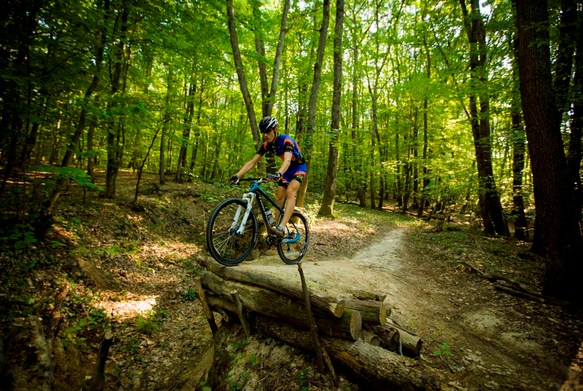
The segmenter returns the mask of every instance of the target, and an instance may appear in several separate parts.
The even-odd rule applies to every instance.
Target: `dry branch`
[[[485,273],[478,268],[466,262],[458,262],[458,264],[468,268],[469,269],[480,277],[494,283],[496,289],[512,295],[518,297],[542,303],[560,306],[566,306],[570,304],[568,302],[544,295],[529,289],[517,282],[504,276]],[[502,285],[497,282],[502,281],[509,286]]]
[[[94,391],[100,391],[104,389],[105,385],[105,366],[110,348],[113,342],[113,333],[109,328],[105,333],[104,338],[101,344],[97,359],[95,371],[94,380],[90,390]]]
[[[206,318],[210,328],[213,335],[215,335],[218,330],[218,328],[213,314],[209,307],[208,301],[199,276],[195,280],[195,284],[199,298],[201,302]]]

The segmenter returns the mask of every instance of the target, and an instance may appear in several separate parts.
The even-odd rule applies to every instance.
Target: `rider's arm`
[[[240,178],[241,177],[246,173],[250,171],[256,164],[257,162],[262,156],[258,154],[255,154],[253,158],[243,165],[243,167],[238,171],[236,175]]]
[[[282,175],[286,172],[290,165],[292,158],[293,154],[290,152],[287,151],[284,153],[282,165],[281,166],[277,172],[278,172]]]

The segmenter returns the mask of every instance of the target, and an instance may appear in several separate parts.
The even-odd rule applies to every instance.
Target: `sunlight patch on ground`
[[[123,321],[129,318],[132,318],[138,315],[148,315],[157,304],[158,295],[149,296],[129,295],[127,300],[113,301],[108,300],[95,303],[95,307],[99,308],[105,311],[107,315],[117,318]]]
[[[180,242],[147,242],[142,247],[142,254],[146,256],[154,256],[160,259],[167,259],[172,260],[184,258],[185,254],[190,258],[201,250],[198,246],[191,244],[187,244]]]
[[[322,221],[318,223],[318,225],[312,228],[312,231],[317,232],[327,232],[332,231],[342,233],[360,232],[364,230],[373,232],[373,229],[369,228],[364,228],[361,223],[356,220],[353,221],[338,222],[336,221]]]

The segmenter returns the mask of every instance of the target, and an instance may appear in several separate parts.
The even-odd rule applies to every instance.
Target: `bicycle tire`
[[[281,240],[277,245],[278,253],[283,262],[290,265],[299,263],[306,253],[309,245],[309,230],[307,220],[304,215],[297,211],[294,211],[287,226],[288,232],[288,237]]]
[[[207,226],[206,235],[207,248],[213,258],[225,266],[233,266],[239,264],[249,257],[257,243],[258,224],[257,219],[253,210],[249,214],[243,235],[237,235],[231,227],[233,223],[234,217],[239,206],[247,207],[247,202],[241,199],[235,198],[230,198],[217,205],[210,215]]]

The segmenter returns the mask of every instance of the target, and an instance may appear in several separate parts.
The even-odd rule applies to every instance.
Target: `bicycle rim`
[[[278,243],[277,247],[280,258],[287,264],[297,264],[304,256],[308,248],[309,240],[309,232],[306,218],[300,212],[294,212],[288,224],[287,223],[288,236],[279,242]]]
[[[237,234],[236,231],[239,227],[233,227],[234,219],[239,206],[246,207],[247,203],[240,199],[233,198],[226,200],[217,206],[211,214],[208,222],[206,235],[207,247],[212,257],[220,263],[227,266],[232,266],[240,263],[246,259],[251,253],[256,244],[258,227],[256,217],[252,210],[249,214],[243,234]]]

